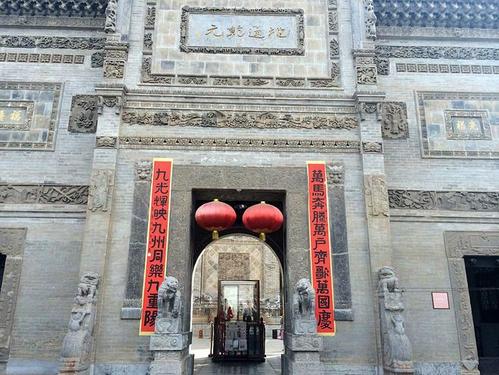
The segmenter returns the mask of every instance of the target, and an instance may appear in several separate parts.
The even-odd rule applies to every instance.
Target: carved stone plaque
[[[180,50],[185,52],[251,54],[286,55],[304,55],[304,24],[303,9],[261,9],[229,8],[194,8],[185,6],[182,8]]]
[[[33,114],[33,109],[34,103],[30,101],[0,101],[0,128],[4,129],[8,129],[27,130],[29,129]]]

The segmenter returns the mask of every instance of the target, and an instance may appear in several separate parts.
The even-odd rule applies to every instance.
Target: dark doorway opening
[[[485,256],[479,256],[477,257],[465,257],[465,262],[475,333],[476,340],[479,359],[479,368],[481,375],[490,375],[498,373],[499,365],[499,257]]]
[[[1,293],[3,278],[4,271],[5,269],[6,259],[6,255],[2,254],[0,254],[0,291]]]

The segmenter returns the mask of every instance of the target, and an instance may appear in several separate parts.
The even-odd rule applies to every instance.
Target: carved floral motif
[[[37,36],[20,36],[0,35],[0,47],[14,48],[18,48],[65,49],[99,50],[104,48],[105,38],[69,37]]]
[[[405,103],[401,102],[384,102],[380,104],[381,112],[381,122],[383,139],[401,139],[408,138],[409,134],[408,129],[407,108]]]
[[[95,133],[97,125],[97,121],[98,97],[94,95],[74,95],[72,101],[68,130],[71,132],[80,133]]]

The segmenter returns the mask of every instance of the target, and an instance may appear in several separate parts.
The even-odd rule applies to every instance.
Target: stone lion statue
[[[393,268],[388,266],[383,266],[378,272],[379,283],[378,286],[380,292],[388,293],[386,292],[392,293],[399,290],[398,279],[395,272]]]
[[[301,319],[310,319],[312,316],[315,320],[315,292],[309,280],[304,278],[298,281],[295,287],[296,291],[294,295],[294,308],[295,316]]]
[[[156,332],[179,333],[181,328],[182,312],[181,292],[178,290],[179,286],[178,280],[175,277],[167,276],[159,288],[158,293],[158,312],[156,320]]]

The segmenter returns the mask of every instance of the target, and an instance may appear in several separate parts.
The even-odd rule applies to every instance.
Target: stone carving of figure
[[[109,0],[105,13],[106,17],[104,31],[107,33],[114,33],[116,30],[117,7],[117,4],[118,0]]]
[[[366,12],[365,19],[366,31],[366,35],[368,39],[376,40],[376,24],[377,18],[375,14],[373,0],[366,0],[365,6]]]
[[[157,314],[155,330],[158,333],[181,333],[182,323],[182,317],[183,313],[182,308],[181,294],[178,288],[178,281],[175,277],[169,276],[165,278],[158,291],[158,314]]]
[[[93,177],[91,184],[90,194],[91,198],[89,204],[89,208],[91,211],[95,211],[99,210],[103,211],[107,211],[108,198],[109,186],[109,171],[99,170]]]
[[[315,292],[309,280],[304,278],[298,281],[295,288],[295,292],[293,298],[293,304],[294,316],[293,320],[294,324],[294,333],[299,334],[316,333],[315,303]]]
[[[92,272],[88,272],[82,275],[75,298],[68,327],[68,332],[64,338],[61,352],[62,362],[61,373],[65,373],[68,368],[81,369],[88,367],[88,361],[91,348],[92,336],[94,324],[96,295],[99,281],[99,275]]]
[[[405,332],[405,322],[402,313],[404,309],[402,298],[402,291],[399,287],[399,281],[393,268],[385,266],[380,269],[378,273],[379,280],[378,287],[380,302],[380,315],[382,331],[383,355],[384,367],[388,370],[403,374],[411,374],[414,372],[412,358],[412,348],[408,337]]]

